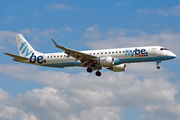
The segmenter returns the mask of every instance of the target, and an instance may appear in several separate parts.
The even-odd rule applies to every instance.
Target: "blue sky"
[[[179,112],[180,108],[180,87],[179,77],[180,79],[179,68],[180,66],[179,57],[173,60],[165,61],[160,64],[161,69],[157,71],[155,62],[150,63],[128,64],[125,72],[116,73],[103,69],[101,78],[97,77],[93,74],[88,74],[84,68],[64,68],[62,69],[41,67],[23,64],[12,61],[12,58],[2,53],[4,52],[18,54],[18,51],[15,38],[16,33],[22,34],[34,48],[36,50],[44,53],[59,52],[63,51],[56,48],[50,38],[54,38],[58,44],[77,50],[84,50],[108,48],[114,48],[138,46],[160,45],[168,48],[178,56],[180,56],[179,46],[180,44],[180,1],[158,0],[153,0],[149,1],[139,0],[134,1],[132,0],[122,1],[116,0],[110,1],[106,0],[102,1],[92,0],[85,1],[79,0],[74,1],[66,0],[27,1],[19,0],[17,1],[1,1],[0,10],[0,56],[1,60],[0,67],[0,119],[5,120],[47,120],[52,119],[57,120],[61,119],[68,120],[97,120],[101,119],[116,120],[180,120]]]

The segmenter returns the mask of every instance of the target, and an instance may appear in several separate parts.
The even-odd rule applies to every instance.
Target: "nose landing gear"
[[[161,63],[161,61],[159,60],[155,62],[157,62],[157,69],[160,69],[159,63]]]
[[[160,66],[157,66],[157,69],[160,69]]]

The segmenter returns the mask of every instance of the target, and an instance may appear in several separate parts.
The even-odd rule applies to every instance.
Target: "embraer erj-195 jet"
[[[96,70],[96,75],[101,77],[101,73],[102,72],[98,71],[104,67],[115,72],[119,72],[127,70],[126,69],[126,63],[145,62],[156,61],[157,63],[157,69],[160,69],[160,66],[158,66],[161,61],[176,58],[176,55],[172,52],[165,48],[160,46],[135,47],[127,48],[108,49],[98,50],[78,51],[67,48],[59,45],[52,39],[56,47],[61,49],[65,51],[66,52],[56,53],[51,53],[45,54],[35,51],[33,48],[25,39],[21,34],[16,34],[16,39],[19,52],[19,55],[9,54],[11,53],[4,53],[14,58],[13,60],[19,62],[48,67],[59,67],[57,68],[70,67],[78,66],[81,67],[87,67],[87,72],[91,73],[92,71]]]

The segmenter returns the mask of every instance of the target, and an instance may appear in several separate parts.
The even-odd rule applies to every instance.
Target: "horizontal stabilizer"
[[[8,53],[3,53],[5,54],[15,58],[19,60],[29,60],[29,58],[24,57],[12,54]]]

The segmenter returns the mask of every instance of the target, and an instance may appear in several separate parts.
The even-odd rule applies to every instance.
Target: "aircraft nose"
[[[170,56],[173,58],[176,58],[177,57],[176,54],[175,54],[172,52],[170,52]]]

